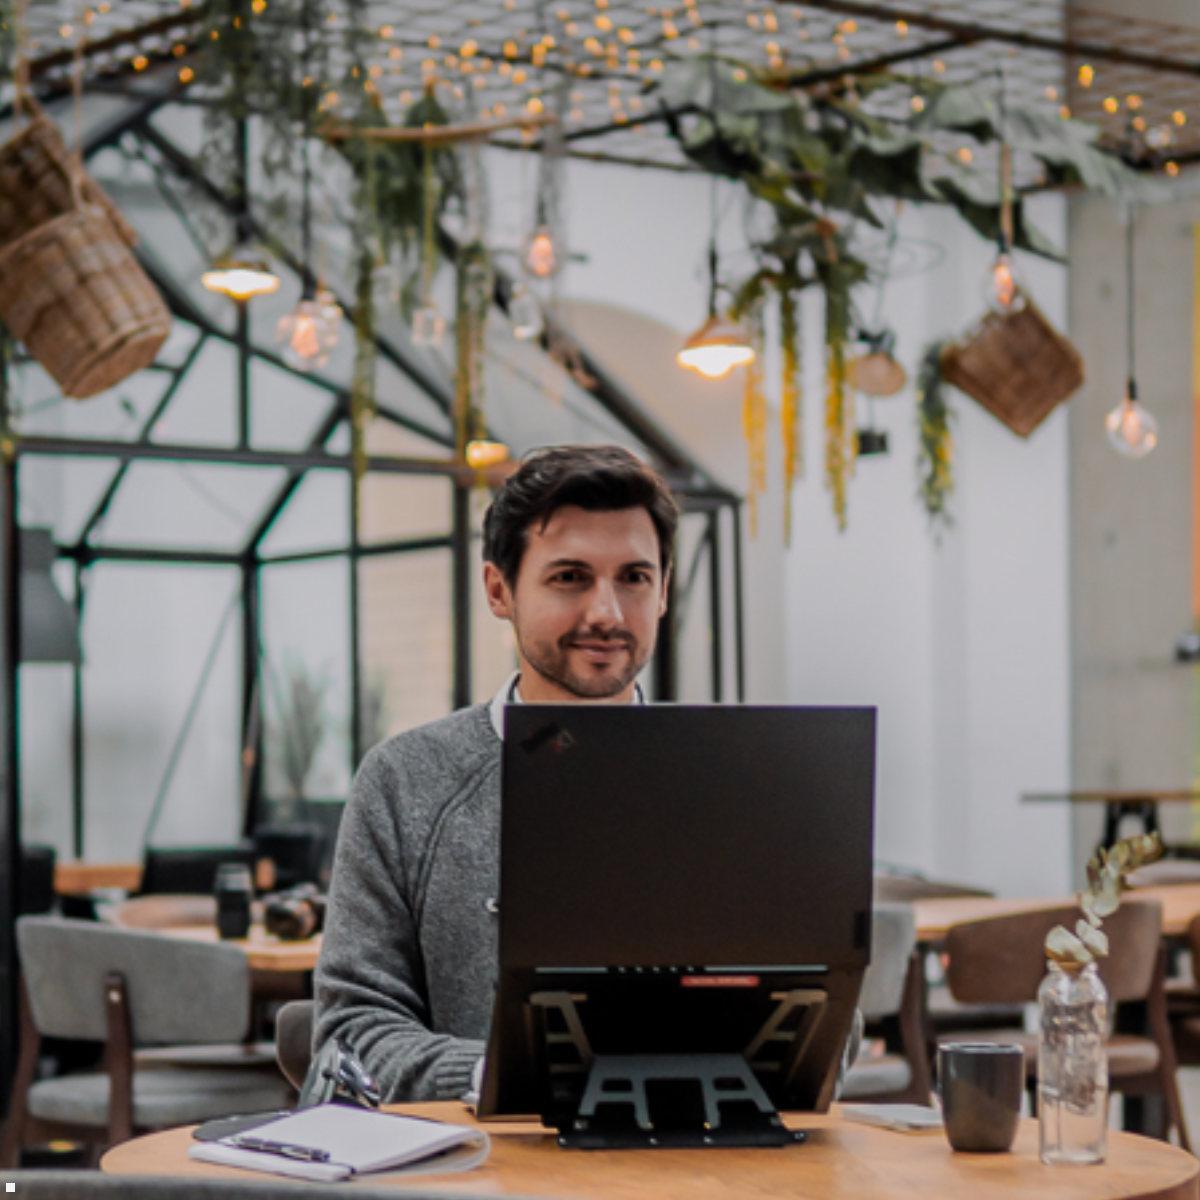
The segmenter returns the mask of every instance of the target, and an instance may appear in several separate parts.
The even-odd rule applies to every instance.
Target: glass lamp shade
[[[1024,294],[1010,252],[1001,250],[989,268],[984,283],[985,300],[990,310],[1000,314],[1018,310],[1024,305]]]
[[[1106,415],[1105,424],[1108,440],[1115,450],[1124,456],[1132,458],[1142,458],[1151,452],[1157,444],[1158,438],[1157,422],[1151,413],[1138,402],[1135,389],[1131,387],[1119,404]]]
[[[339,337],[342,314],[341,307],[326,289],[318,289],[312,297],[303,297],[292,311],[281,317],[276,327],[276,341],[281,346],[283,357],[291,366],[304,371],[318,369],[327,363]]]
[[[247,301],[258,296],[271,294],[278,290],[280,283],[279,276],[272,271],[261,250],[247,243],[240,243],[232,251],[218,259],[209,270],[203,273],[201,281],[206,289],[238,301]]]
[[[507,461],[510,456],[509,448],[504,443],[489,440],[477,439],[469,442],[465,448],[465,458],[468,465],[473,469],[480,470],[495,466]]]
[[[561,265],[559,252],[552,232],[548,226],[543,224],[537,227],[527,243],[524,258],[525,265],[531,274],[538,278],[547,278],[555,274]]]
[[[706,378],[715,380],[725,378],[733,368],[753,361],[755,353],[745,333],[739,326],[713,314],[688,339],[675,356],[679,365],[696,372]]]
[[[520,283],[514,286],[508,307],[508,314],[514,336],[519,340],[529,340],[537,337],[543,331],[544,323],[541,308],[536,298]]]

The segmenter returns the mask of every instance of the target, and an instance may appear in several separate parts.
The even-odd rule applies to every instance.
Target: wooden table
[[[226,939],[223,943],[239,948],[245,953],[251,968],[259,971],[292,973],[314,971],[322,943],[321,934],[297,941],[282,940],[269,933],[260,925],[253,924],[246,939]],[[215,942],[219,940],[217,929],[210,924],[191,926],[172,926],[157,931],[163,934],[196,941]]]
[[[913,907],[916,920],[918,940],[929,945],[943,941],[949,926],[967,921],[1014,914],[1040,908],[1076,903],[1075,897],[1062,897],[1022,899],[990,897],[939,897],[913,901]],[[1134,889],[1124,894],[1122,903],[1133,903],[1146,899],[1159,900],[1163,907],[1163,930],[1165,936],[1175,938],[1183,937],[1191,920],[1200,913],[1200,884],[1165,884]]]
[[[143,868],[141,862],[91,862],[84,859],[56,862],[54,873],[54,889],[58,895],[83,895],[98,889],[118,889],[134,893],[140,886]]]
[[[1159,832],[1158,804],[1183,802],[1188,803],[1200,802],[1200,793],[1193,789],[1090,789],[1081,789],[1061,792],[1025,793],[1021,798],[1024,802],[1063,801],[1071,803],[1101,803],[1105,805],[1105,823],[1101,846],[1110,846],[1117,840],[1120,820],[1129,815],[1141,821],[1145,833]]]
[[[491,1157],[483,1166],[465,1174],[399,1177],[380,1174],[363,1177],[364,1184],[396,1186],[397,1190],[438,1188],[464,1197],[515,1194],[589,1200],[730,1200],[734,1197],[801,1200],[935,1200],[968,1197],[972,1200],[1010,1200],[1014,1197],[1067,1200],[1200,1200],[1200,1161],[1172,1145],[1110,1130],[1107,1163],[1090,1167],[1046,1167],[1037,1158],[1037,1123],[1023,1120],[1013,1154],[954,1154],[940,1131],[899,1133],[844,1121],[835,1114],[786,1114],[787,1125],[809,1131],[808,1142],[786,1148],[736,1150],[569,1151],[558,1148],[551,1135],[536,1124],[491,1122],[485,1125],[492,1137]],[[192,1126],[142,1136],[111,1149],[100,1163],[105,1173],[124,1175],[210,1176],[244,1180],[267,1178],[257,1173],[193,1161],[186,1157]],[[395,1110],[460,1124],[474,1124],[460,1103],[397,1106]]]

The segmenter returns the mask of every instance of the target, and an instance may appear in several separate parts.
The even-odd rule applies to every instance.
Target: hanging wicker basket
[[[1028,437],[1052,410],[1082,385],[1084,375],[1082,358],[1071,342],[1051,325],[1030,298],[1024,297],[1021,307],[1003,314],[988,313],[965,340],[949,344],[941,354],[942,377],[974,399],[1020,437]]]
[[[129,249],[137,237],[109,199],[68,152],[54,124],[41,114],[0,148],[0,319],[70,397],[85,398],[112,386],[152,361],[170,331],[170,314],[157,291]]]
[[[35,114],[28,124],[0,146],[0,250],[40,225],[75,208],[70,179],[82,169],[68,149],[55,123],[35,105],[31,110]],[[99,204],[127,243],[132,246],[137,240],[135,233],[99,185],[85,173],[80,180],[80,193],[86,203]]]

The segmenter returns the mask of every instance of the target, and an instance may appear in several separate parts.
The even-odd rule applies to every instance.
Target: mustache
[[[580,641],[611,643],[619,643],[631,649],[636,645],[636,640],[633,634],[626,629],[610,630],[597,630],[586,629],[574,631],[559,639],[559,646],[564,649]]]

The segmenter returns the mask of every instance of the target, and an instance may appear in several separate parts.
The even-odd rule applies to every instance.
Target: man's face
[[[531,525],[514,588],[510,588],[495,563],[484,563],[484,584],[492,613],[511,622],[516,636],[521,667],[521,694],[530,703],[587,700],[627,701],[632,698],[633,682],[654,651],[658,621],[666,609],[667,580],[661,568],[658,538],[649,513],[643,507],[593,512],[572,505],[555,510],[544,529]]]

